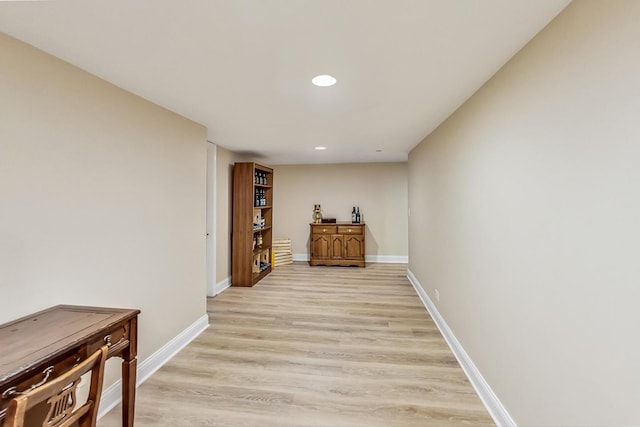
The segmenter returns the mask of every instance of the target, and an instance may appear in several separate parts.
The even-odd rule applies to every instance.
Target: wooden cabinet
[[[240,162],[234,164],[233,173],[232,261],[232,270],[231,285],[236,286],[252,286],[271,272],[273,189],[273,168],[251,162]]]
[[[321,265],[356,266],[365,267],[364,255],[365,257],[365,224],[342,223],[334,224],[320,224],[312,223],[310,226],[310,266]]]

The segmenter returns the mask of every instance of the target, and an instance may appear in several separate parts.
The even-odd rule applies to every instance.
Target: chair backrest
[[[43,422],[42,427],[65,427],[76,424],[81,427],[95,427],[102,390],[105,363],[108,347],[105,345],[74,367],[48,383],[26,392],[12,399],[8,405],[3,427],[25,427],[25,417],[28,410],[46,401],[49,406],[48,412]],[[76,408],[77,399],[76,392],[82,376],[91,370],[91,379],[89,392],[86,403]]]

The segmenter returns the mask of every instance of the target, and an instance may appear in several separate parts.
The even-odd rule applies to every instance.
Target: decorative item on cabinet
[[[321,207],[320,204],[315,204],[314,206],[313,215],[313,219],[314,223],[321,223],[322,221]]]
[[[351,222],[355,224],[361,223],[361,216],[359,206],[354,206],[352,207],[351,218]]]

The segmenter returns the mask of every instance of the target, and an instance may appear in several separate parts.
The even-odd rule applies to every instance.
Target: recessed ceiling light
[[[312,79],[312,83],[317,86],[324,87],[332,86],[332,85],[336,84],[337,80],[332,76],[328,75],[318,75]]]
[[[318,150],[326,150],[327,147],[321,146],[316,146],[315,149]]]

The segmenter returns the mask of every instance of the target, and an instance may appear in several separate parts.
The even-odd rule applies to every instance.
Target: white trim
[[[208,294],[208,296],[213,296],[217,295],[221,293],[225,290],[230,287],[231,283],[231,276],[230,276],[215,284],[214,293],[212,294]]]
[[[214,284],[213,286],[209,285],[207,287],[207,296],[209,297],[213,297],[221,293],[225,290],[230,287],[231,283],[231,276],[229,276],[221,281]]]
[[[206,202],[206,261],[207,283],[207,296],[214,296],[210,293],[215,290],[216,262],[216,240],[217,236],[216,231],[216,185],[217,145],[211,141],[207,141],[207,163]]]
[[[413,273],[407,269],[407,276],[422,302],[436,324],[440,331],[469,380],[497,426],[517,426],[506,409],[493,391],[453,333]]]
[[[408,256],[404,256],[382,255],[365,255],[365,262],[378,263],[408,263]]]
[[[408,256],[379,255],[365,255],[365,262],[372,263],[408,263]],[[293,254],[293,261],[309,261],[309,257],[308,253],[300,253],[296,254]]]
[[[138,387],[145,381],[155,372],[172,358],[209,326],[207,313],[192,324],[138,365],[136,387]],[[122,380],[120,379],[103,391],[100,404],[98,418],[103,416],[121,402],[122,394]]]
[[[304,253],[300,254],[301,253],[295,254],[295,252],[292,256],[293,261],[309,261],[309,257],[308,253]]]

